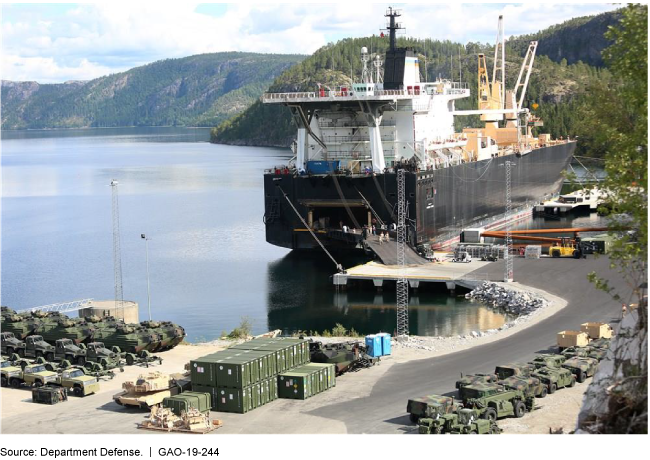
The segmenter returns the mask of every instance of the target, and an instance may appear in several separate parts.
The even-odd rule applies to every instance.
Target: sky
[[[162,59],[183,57],[196,54],[225,51],[247,51],[265,53],[311,54],[322,46],[346,37],[357,37],[378,34],[385,25],[384,12],[389,5],[363,2],[258,4],[247,3],[227,4],[204,4],[184,2],[150,2],[133,0],[129,2],[113,1],[87,4],[25,3],[3,3],[1,8],[2,46],[1,75],[4,80],[56,83],[72,80],[87,80],[122,71]],[[612,3],[554,4],[538,1],[520,4],[484,3],[475,4],[445,3],[391,4],[403,10],[402,21],[408,36],[462,42],[495,42],[498,15],[504,14],[506,36],[532,33],[574,17],[596,14],[621,7]]]

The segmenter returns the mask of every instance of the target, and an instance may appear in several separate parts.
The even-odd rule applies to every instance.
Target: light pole
[[[148,243],[149,239],[145,234],[141,234],[141,238],[145,240],[146,256],[146,262],[147,284],[148,305],[148,309],[149,321],[153,320],[152,319],[151,313],[150,290],[149,266],[148,253]]]

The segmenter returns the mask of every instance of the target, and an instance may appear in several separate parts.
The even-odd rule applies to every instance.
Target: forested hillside
[[[615,22],[620,13],[612,12],[592,17],[578,18],[530,36],[513,38],[507,45],[506,86],[513,89],[522,61],[522,57],[530,40],[537,39],[540,43],[526,98],[526,106],[540,105],[534,113],[545,121],[544,132],[549,132],[555,137],[574,135],[578,115],[576,109],[584,103],[586,88],[597,82],[609,82],[610,74],[606,68],[591,66],[574,58],[579,57],[601,64],[592,58],[606,47],[609,41],[601,37],[609,23]],[[388,38],[373,37],[345,39],[321,48],[312,56],[286,71],[273,82],[269,91],[315,91],[318,83],[332,86],[349,84],[351,73],[358,80],[361,72],[360,49],[365,46],[382,55],[388,47]],[[476,95],[477,79],[477,54],[486,53],[490,67],[493,47],[478,43],[463,44],[444,41],[407,39],[401,38],[398,45],[413,47],[419,57],[423,79],[433,80],[438,77],[469,82],[472,95]],[[258,100],[248,110],[212,129],[212,142],[233,144],[287,146],[296,135],[287,108],[262,105]],[[478,117],[456,117],[456,129],[466,126],[478,126]],[[477,100],[473,97],[458,101],[456,107],[460,109],[477,108]],[[587,32],[594,44],[580,50],[574,43],[580,43]]]
[[[39,84],[35,82],[2,82],[2,129],[97,127],[142,126],[214,126],[246,109],[255,101],[278,75],[306,57],[297,55],[275,55],[229,52],[198,55],[185,58],[165,60],[86,82],[70,82],[62,84]]]

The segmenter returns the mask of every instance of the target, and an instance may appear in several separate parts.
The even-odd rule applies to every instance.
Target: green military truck
[[[430,395],[422,397],[414,398],[408,400],[406,411],[409,415],[411,422],[418,423],[419,419],[425,417],[435,419],[444,414],[452,413],[458,405],[454,398],[445,396],[435,395]]]
[[[82,366],[86,363],[86,349],[75,344],[74,341],[68,338],[62,338],[55,341],[55,359],[58,361],[66,360],[71,363],[75,363]]]
[[[512,376],[497,382],[498,384],[510,389],[518,390],[522,391],[526,398],[534,397],[545,398],[548,393],[548,387],[537,377],[532,375],[527,377],[523,376]]]
[[[1,387],[8,387],[12,379],[17,377],[22,379],[22,371],[21,367],[17,366],[12,362],[4,359],[0,361]]]
[[[531,364],[512,363],[496,366],[495,373],[499,379],[496,380],[503,380],[514,376],[521,377],[528,377],[535,370],[535,366]]]
[[[561,354],[568,359],[576,357],[584,358],[585,357],[592,358],[601,361],[606,355],[607,351],[606,349],[594,348],[589,346],[585,347],[570,347],[563,350]]]
[[[465,399],[463,399],[464,408],[475,409],[480,417],[485,419],[494,421],[500,418],[512,416],[519,418],[524,416],[527,410],[531,412],[534,408],[534,397],[526,397],[522,391],[518,390],[508,389],[500,385],[491,383],[484,384],[478,383],[464,388]]]
[[[2,332],[0,335],[0,349],[2,353],[10,356],[16,353],[21,357],[24,357],[25,343],[21,340],[15,337],[14,332]]]
[[[101,366],[102,370],[106,370],[121,367],[121,361],[120,354],[114,351],[107,349],[102,342],[92,342],[87,345],[86,352],[86,356],[85,360],[87,365],[90,363],[95,363]],[[97,368],[97,366],[89,366],[87,367],[93,370]]]
[[[576,378],[568,369],[562,368],[550,368],[545,366],[541,366],[532,373],[531,375],[541,380],[548,388],[548,393],[552,394],[558,389],[575,386]]]
[[[575,357],[567,360],[562,365],[562,367],[572,372],[575,376],[578,383],[582,383],[589,377],[593,376],[598,366],[598,360],[586,357],[582,358]]]
[[[98,392],[100,387],[97,379],[93,377],[86,375],[83,369],[79,368],[70,368],[63,371],[57,375],[54,384],[61,386],[72,392],[76,396],[80,397],[90,395]]]
[[[475,409],[469,409],[459,408],[455,413],[445,414],[437,418],[421,418],[418,424],[418,434],[441,434],[445,433],[458,434],[499,434],[501,431],[495,421],[483,419],[480,418]]]
[[[462,400],[464,396],[463,392],[463,388],[467,386],[472,385],[476,383],[496,383],[499,379],[496,374],[485,374],[479,373],[477,374],[471,374],[464,376],[461,373],[461,378],[457,381],[456,381],[455,385],[458,391],[458,397]]]
[[[35,358],[43,357],[47,361],[55,361],[55,347],[46,342],[41,335],[32,335],[25,339],[24,357]]]

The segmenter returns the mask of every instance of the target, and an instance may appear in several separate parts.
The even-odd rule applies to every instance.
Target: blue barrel
[[[391,353],[391,335],[387,333],[381,333],[376,335],[381,338],[382,348],[382,354],[383,356],[390,355]]]
[[[366,351],[369,356],[374,357],[378,357],[382,356],[382,347],[381,338],[377,335],[369,335],[365,337],[365,342],[367,351]]]

